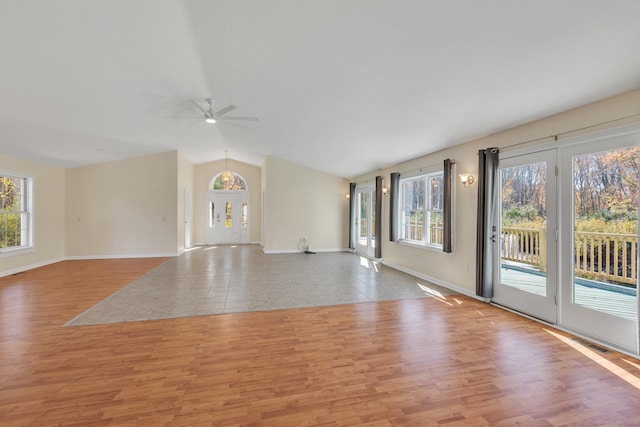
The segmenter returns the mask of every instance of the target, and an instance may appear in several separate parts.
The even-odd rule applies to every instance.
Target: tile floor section
[[[237,246],[205,246],[193,248],[180,256],[170,259],[70,321],[65,326],[72,326],[231,313],[390,300],[451,295],[452,291],[351,253],[285,254],[264,254],[258,245],[241,245]]]

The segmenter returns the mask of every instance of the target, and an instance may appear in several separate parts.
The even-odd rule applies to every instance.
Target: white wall
[[[298,250],[298,246],[301,238],[307,238],[311,251],[332,251],[343,250],[348,247],[348,238],[346,228],[348,221],[348,200],[344,197],[348,190],[348,183],[346,179],[321,172],[272,157],[267,156],[263,165],[265,179],[264,222],[263,246],[266,253],[279,252],[294,252]]]
[[[152,256],[176,255],[178,251],[178,234],[176,230],[178,219],[178,153],[173,151],[164,153],[66,170],[66,253],[67,257]]]
[[[383,223],[382,254],[385,263],[428,277],[437,282],[471,294],[475,294],[475,287],[477,192],[477,183],[465,189],[457,178],[458,173],[472,173],[477,179],[478,173],[478,150],[490,147],[500,147],[503,152],[510,151],[509,146],[523,142],[543,138],[542,140],[519,146],[535,146],[548,141],[547,136],[568,133],[559,137],[560,141],[577,135],[640,121],[640,117],[635,117],[624,120],[612,122],[614,120],[640,113],[640,90],[636,90],[527,124],[510,129],[384,169],[384,170],[354,178],[353,182],[370,181],[375,175],[383,175],[386,184],[390,182],[390,173],[408,171],[423,167],[441,164],[447,157],[456,160],[455,220],[454,225],[455,238],[453,254],[446,254],[436,251],[411,247],[389,241],[388,217],[389,219],[389,200],[385,196],[382,219]],[[590,127],[604,122],[611,122],[594,127]],[[570,132],[576,129],[583,129],[576,132]]]
[[[186,228],[188,227],[191,238],[191,247],[193,244],[193,234],[194,190],[193,186],[194,182],[194,166],[183,154],[178,152],[177,155],[177,204],[177,249],[179,254],[186,249],[185,242]],[[189,211],[191,217],[187,218]],[[186,203],[190,204],[187,207]]]
[[[249,215],[250,237],[250,242],[255,243],[260,242],[261,230],[261,205],[260,192],[262,187],[261,176],[261,168],[231,159],[223,160],[194,165],[194,244],[202,244],[206,242],[207,209],[206,196],[211,180],[217,175],[225,170],[227,166],[229,170],[237,173],[243,177],[247,184],[250,195],[250,211]]]
[[[64,219],[65,203],[65,170],[0,154],[0,170],[7,172],[12,172],[33,177],[33,191],[34,195],[33,210],[34,251],[30,253],[0,258],[0,276],[14,273],[61,260],[65,255],[65,223]]]

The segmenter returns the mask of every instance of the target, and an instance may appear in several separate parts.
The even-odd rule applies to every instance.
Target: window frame
[[[12,171],[0,170],[0,177],[23,180],[21,196],[22,202],[22,206],[20,210],[16,210],[6,211],[0,207],[0,220],[4,215],[17,214],[21,215],[21,246],[0,247],[0,258],[18,255],[33,252],[34,248],[33,215],[33,198],[34,179],[32,175]]]
[[[431,241],[430,225],[432,212],[439,212],[442,219],[444,212],[444,193],[443,189],[444,181],[444,170],[441,168],[433,168],[428,170],[422,169],[415,173],[411,174],[402,174],[399,179],[399,194],[397,210],[398,231],[399,231],[398,242],[402,244],[441,251],[443,247],[443,242],[435,243]],[[424,190],[423,199],[421,207],[422,215],[422,239],[418,240],[408,238],[405,223],[405,184],[408,182],[418,181],[421,180],[424,182]],[[441,178],[440,204],[440,209],[429,209],[432,193],[431,183],[430,180],[437,177]]]

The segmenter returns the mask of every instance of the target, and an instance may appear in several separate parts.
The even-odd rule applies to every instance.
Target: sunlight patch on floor
[[[623,380],[640,390],[640,378],[623,369],[615,364],[579,343],[570,338],[561,335],[557,333],[543,328],[548,333],[576,350]]]

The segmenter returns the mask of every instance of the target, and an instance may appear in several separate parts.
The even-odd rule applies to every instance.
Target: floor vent
[[[573,340],[585,346],[604,354],[610,353],[610,350],[608,349],[595,344],[578,338],[573,338]]]

